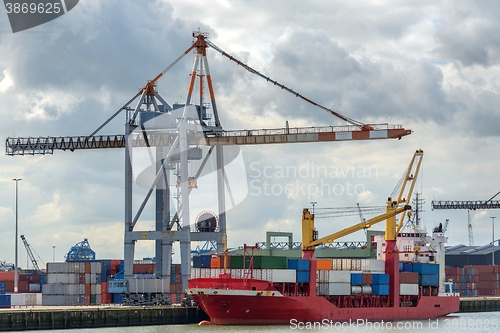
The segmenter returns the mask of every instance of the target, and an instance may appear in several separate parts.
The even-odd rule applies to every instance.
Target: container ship
[[[245,246],[244,268],[239,271],[223,269],[217,276],[200,276],[189,279],[187,292],[210,317],[210,324],[227,325],[281,325],[289,325],[294,322],[329,322],[422,320],[444,316],[459,310],[459,296],[452,293],[451,284],[444,281],[444,245],[446,238],[440,227],[435,228],[431,236],[424,230],[418,228],[402,229],[405,215],[411,216],[409,202],[415,179],[419,169],[423,152],[417,150],[405,174],[398,198],[388,198],[386,213],[319,239],[314,224],[314,215],[304,208],[302,215],[302,259],[288,259],[287,269],[255,270],[253,251],[256,246]],[[374,224],[386,220],[385,235],[377,237],[377,259],[315,259],[314,248],[332,242],[336,239],[356,231],[369,228]],[[395,216],[402,213],[398,224]],[[227,262],[227,251],[224,250],[225,257]]]

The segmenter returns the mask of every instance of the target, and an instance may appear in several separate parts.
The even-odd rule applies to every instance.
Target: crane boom
[[[26,249],[28,255],[33,265],[33,268],[37,270],[38,271],[40,271],[40,269],[36,260],[28,243],[24,235],[19,236],[22,240]]]
[[[314,226],[314,215],[310,213],[308,209],[303,209],[302,222],[302,251],[313,250],[315,247],[330,243],[339,238],[360,230],[369,228],[373,225],[386,219],[386,240],[395,240],[402,226],[404,217],[407,211],[411,209],[409,203],[415,183],[421,164],[423,156],[423,151],[419,149],[414,154],[409,166],[405,172],[398,196],[394,201],[390,196],[387,201],[387,208],[385,213],[370,219],[361,222],[337,232],[318,239],[318,234]],[[396,215],[403,213],[399,223],[396,223]]]

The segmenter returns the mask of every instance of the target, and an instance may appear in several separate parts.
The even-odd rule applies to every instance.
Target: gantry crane
[[[470,215],[470,210],[483,209],[500,209],[500,201],[497,200],[493,201],[494,198],[497,197],[500,191],[489,199],[485,201],[478,200],[470,201],[432,201],[431,203],[432,209],[467,209],[468,213],[468,225],[469,247],[474,245],[473,233],[473,229],[471,220]]]
[[[140,89],[138,93],[88,136],[6,138],[6,155],[20,155],[51,154],[56,150],[71,150],[125,148],[125,209],[124,272],[125,278],[131,278],[132,274],[135,243],[140,240],[156,240],[156,276],[169,278],[173,240],[181,242],[181,263],[189,263],[190,242],[216,240],[219,253],[223,247],[223,237],[226,233],[225,202],[225,186],[226,178],[223,159],[223,147],[227,145],[239,145],[389,139],[400,139],[412,132],[400,125],[367,124],[354,120],[319,104],[259,72],[228,54],[208,39],[208,34],[198,31],[193,33],[194,43],[168,67]],[[348,123],[348,126],[333,126],[288,128],[245,130],[224,130],[221,125],[206,54],[209,47],[257,76]],[[189,195],[211,154],[215,154],[217,172],[218,214],[219,230],[210,234],[190,232]],[[157,81],[191,51],[194,51],[194,60],[185,104],[169,105],[157,91]],[[154,180],[136,214],[132,215],[132,150],[138,147],[147,148],[152,164],[156,166]],[[152,231],[138,231],[134,229],[146,204],[156,188],[156,229]],[[126,113],[125,135],[97,135],[106,125],[122,111]],[[176,212],[170,219],[170,164],[176,164],[177,203]],[[189,175],[187,165],[191,159],[203,160],[195,175]],[[190,264],[183,264],[181,273],[183,286],[187,287],[187,280],[190,275]],[[194,102],[193,92],[197,78],[199,82],[199,105]],[[208,86],[210,105],[204,104],[204,86]],[[205,157],[201,157],[201,145],[210,147]],[[211,106],[214,117],[213,125],[206,109]]]
[[[386,213],[361,222],[337,232],[318,239],[318,233],[314,225],[314,215],[310,213],[308,209],[303,209],[302,222],[302,255],[303,259],[315,259],[314,250],[317,247],[328,243],[357,231],[369,228],[375,224],[380,222],[386,219],[385,243],[386,241],[386,273],[389,274],[391,282],[390,287],[390,294],[391,300],[394,305],[399,304],[399,252],[396,243],[396,239],[404,223],[404,219],[411,207],[409,204],[423,158],[423,150],[417,150],[414,155],[403,177],[403,182],[401,183],[397,197],[389,197],[387,201]],[[315,280],[313,277],[310,281],[311,291],[316,289]],[[399,222],[396,221],[396,215],[401,214]],[[315,260],[311,260],[311,265],[316,264]]]

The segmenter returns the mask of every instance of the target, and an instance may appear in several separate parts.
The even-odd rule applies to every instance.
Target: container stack
[[[463,268],[446,268],[445,270],[446,280],[453,282],[452,288],[453,292],[457,292],[463,297],[490,296],[500,296],[500,266],[496,265],[468,265]]]
[[[82,305],[101,304],[102,279],[101,275],[102,269],[101,262],[65,262],[61,263],[47,263],[47,284],[42,285],[42,295],[43,293],[42,305],[46,306],[57,305]]]
[[[399,273],[400,291],[400,295],[403,296],[415,296],[419,294],[419,275],[417,272],[407,271],[403,271]]]
[[[372,291],[373,295],[389,295],[389,275],[387,274],[373,274],[372,277]]]
[[[305,259],[288,259],[288,269],[292,269],[296,271],[296,282],[299,283],[309,283],[310,271],[310,261]]]

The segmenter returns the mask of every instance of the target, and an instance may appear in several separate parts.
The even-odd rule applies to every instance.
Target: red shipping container
[[[136,274],[154,274],[155,272],[155,264],[151,264],[147,263],[149,264],[134,264],[133,267],[133,273]]]
[[[21,293],[28,293],[29,291],[29,282],[27,281],[18,281],[18,292]]]
[[[477,283],[478,290],[479,289],[495,289],[500,288],[500,285],[498,281],[481,281]]]
[[[480,273],[479,276],[479,281],[498,281],[499,279],[499,273],[495,273],[492,272],[488,273]]]
[[[85,273],[91,273],[91,266],[90,262],[85,262]]]
[[[363,273],[362,276],[362,284],[365,285],[371,285],[372,283],[372,274],[367,273]]]
[[[0,281],[14,281],[14,271],[0,271]]]
[[[107,293],[108,291],[108,283],[106,282],[101,282],[101,296],[103,293]]]
[[[89,284],[85,284],[85,294],[86,298],[88,295],[89,299],[89,305],[90,303],[90,299],[91,289],[91,285]]]
[[[400,284],[418,284],[418,273],[416,272],[400,272]]]

